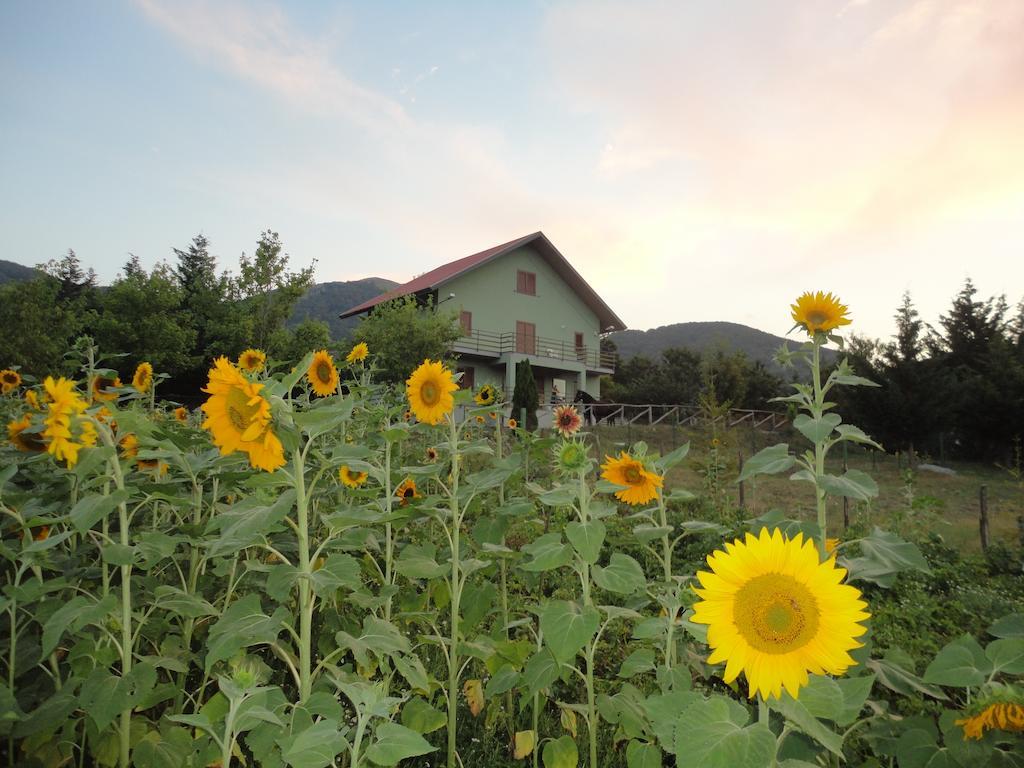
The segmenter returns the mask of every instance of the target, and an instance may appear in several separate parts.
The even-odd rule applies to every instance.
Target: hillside
[[[332,339],[341,340],[360,322],[358,317],[341,320],[338,315],[343,311],[392,288],[399,284],[386,279],[372,277],[354,281],[319,283],[310,288],[298,302],[288,322],[288,326],[294,326],[307,319],[321,320],[329,325]]]
[[[38,272],[33,268],[22,265],[11,261],[0,259],[0,284],[15,281],[30,280],[37,276]]]
[[[617,345],[620,354],[624,359],[639,355],[656,360],[664,350],[671,348],[686,348],[702,352],[720,348],[726,351],[741,351],[753,360],[762,362],[774,371],[780,370],[773,359],[776,352],[786,341],[792,348],[797,346],[804,340],[795,334],[787,339],[740,324],[729,322],[718,321],[714,322],[687,322],[658,327],[646,331],[628,330],[610,334],[609,338]],[[824,349],[826,360],[830,360],[834,353]]]

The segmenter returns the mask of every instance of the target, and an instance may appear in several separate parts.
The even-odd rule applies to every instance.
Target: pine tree
[[[512,417],[518,419],[525,408],[526,416],[526,423],[522,426],[531,431],[536,430],[538,425],[537,412],[539,405],[539,397],[535,379],[532,370],[532,366],[527,358],[516,364],[515,384],[512,402]]]

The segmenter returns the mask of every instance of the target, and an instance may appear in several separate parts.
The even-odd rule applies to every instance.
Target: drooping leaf
[[[570,736],[564,735],[556,739],[546,742],[542,752],[543,764],[545,768],[577,768],[579,759],[577,744]]]
[[[536,732],[532,730],[518,731],[514,734],[514,748],[513,757],[517,760],[521,760],[532,754],[536,743]]]
[[[599,520],[589,520],[585,523],[573,522],[566,525],[565,530],[566,536],[576,552],[584,562],[593,565],[598,561],[606,533],[606,526]]]
[[[596,634],[600,621],[600,613],[591,606],[581,606],[577,603],[565,601],[551,601],[545,606],[540,615],[540,627],[543,633],[545,645],[550,649],[556,660],[562,663],[571,662],[578,651],[584,647]]]
[[[436,748],[432,746],[417,732],[404,726],[391,722],[384,722],[376,728],[376,740],[366,751],[366,757],[375,764],[385,766],[394,766],[404,759],[434,752]]]
[[[793,467],[796,459],[788,453],[788,444],[783,443],[765,448],[744,462],[743,469],[736,481],[741,482],[761,474],[776,474],[787,470]]]

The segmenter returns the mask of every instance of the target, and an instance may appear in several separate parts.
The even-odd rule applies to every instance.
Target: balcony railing
[[[590,369],[614,369],[617,361],[617,354],[603,351],[594,346],[576,346],[573,342],[510,332],[503,333],[480,330],[474,330],[454,342],[453,347],[455,352],[495,357],[511,353],[521,353],[543,358],[581,363]]]

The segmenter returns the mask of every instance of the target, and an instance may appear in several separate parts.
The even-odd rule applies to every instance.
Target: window
[[[536,277],[535,273],[521,270],[517,271],[517,292],[523,294],[536,296]]]
[[[516,353],[536,355],[536,333],[535,324],[522,321],[516,321]]]
[[[468,336],[472,336],[472,313],[468,311],[460,311],[460,323],[463,335]]]
[[[575,332],[575,345],[576,359],[579,361],[585,361],[587,352],[584,340],[584,334],[581,332]]]
[[[459,382],[460,389],[475,389],[475,367],[461,367],[456,369],[456,373],[461,373],[462,377]]]

